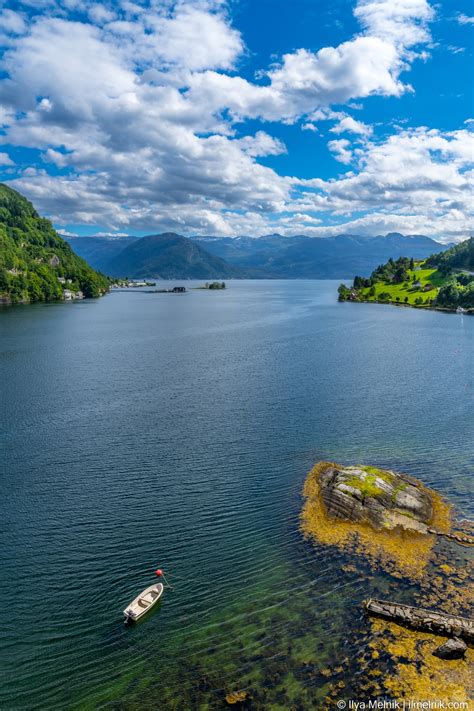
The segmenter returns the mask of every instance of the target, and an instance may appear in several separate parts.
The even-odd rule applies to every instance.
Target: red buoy
[[[159,577],[163,575],[163,571],[160,569],[158,569],[155,571],[155,575]]]

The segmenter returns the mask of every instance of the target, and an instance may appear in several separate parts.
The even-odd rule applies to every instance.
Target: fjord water
[[[296,671],[306,658],[321,666],[351,652],[351,626],[368,584],[359,574],[344,575],[339,556],[304,543],[297,528],[303,480],[314,462],[321,459],[386,466],[408,472],[445,494],[464,516],[472,516],[474,318],[380,305],[336,303],[336,282],[300,281],[237,281],[221,292],[191,291],[183,295],[117,292],[95,301],[7,308],[0,313],[0,348],[2,465],[0,603],[2,673],[0,707],[6,709],[85,709],[220,708],[227,690],[251,687],[267,708],[287,708],[300,698],[300,708],[316,708],[323,693],[320,677],[302,683]],[[122,625],[122,608],[151,581],[157,565],[169,571],[173,589],[167,591],[158,609],[133,628]]]

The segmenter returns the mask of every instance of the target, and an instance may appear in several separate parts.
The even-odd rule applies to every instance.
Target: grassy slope
[[[425,308],[433,307],[454,311],[460,306],[468,313],[474,313],[474,238],[469,238],[449,249],[422,260],[415,261],[402,257],[395,260],[389,259],[387,263],[379,265],[368,278],[356,276],[351,287],[341,283],[338,291],[340,301],[363,301],[399,304]]]
[[[424,268],[424,261],[415,262],[415,271],[407,269],[408,280],[400,284],[392,284],[390,281],[378,282],[374,285],[375,289],[375,296],[369,296],[369,287],[360,290],[360,299],[375,302],[380,300],[380,296],[383,292],[390,294],[389,302],[402,303],[406,303],[410,305],[415,305],[416,299],[422,297],[424,306],[427,300],[434,300],[440,287],[448,281],[448,277],[442,276],[436,268]],[[421,282],[421,287],[413,287],[413,279],[414,277]],[[423,291],[424,287],[429,283],[434,287],[429,291]]]

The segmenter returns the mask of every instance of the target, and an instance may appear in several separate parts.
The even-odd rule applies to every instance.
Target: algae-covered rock
[[[427,487],[421,482],[409,476],[365,465],[346,466],[332,462],[320,461],[309,472],[304,484],[303,495],[305,500],[301,515],[301,529],[304,535],[318,544],[333,545],[345,552],[363,556],[365,563],[369,563],[372,569],[382,568],[396,577],[408,576],[411,580],[422,578],[439,535],[451,535],[452,517],[452,507],[434,490]]]
[[[389,471],[363,466],[352,466],[344,467],[336,465],[327,467],[320,475],[321,496],[329,517],[352,522],[366,522],[376,529],[392,529],[398,526],[408,530],[414,530],[425,533],[432,516],[432,502],[428,491],[406,476]]]
[[[433,655],[446,660],[463,659],[467,650],[467,645],[462,639],[456,638],[451,638],[443,644],[438,647],[433,651]]]
[[[247,692],[242,690],[242,691],[229,692],[225,698],[226,704],[231,705],[240,704],[246,700],[248,695]]]

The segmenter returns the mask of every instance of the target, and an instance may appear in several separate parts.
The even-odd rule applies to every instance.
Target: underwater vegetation
[[[392,600],[414,604],[420,607],[441,610],[446,613],[470,616],[474,599],[472,547],[461,547],[445,539],[402,528],[377,530],[367,522],[341,520],[329,516],[322,496],[321,479],[330,467],[339,466],[328,462],[319,462],[309,473],[304,486],[305,501],[301,516],[301,529],[305,537],[313,542],[315,547],[328,546],[351,555],[358,566],[366,562],[373,571],[383,570],[389,577],[389,594]],[[474,651],[468,648],[464,659],[448,661],[437,658],[432,652],[446,640],[441,636],[411,630],[386,620],[366,618],[367,635],[357,654],[355,678],[359,680],[352,688],[352,697],[364,700],[380,698],[469,702],[473,692],[472,683],[474,676]],[[430,526],[443,533],[449,533],[453,526],[453,509],[437,492],[416,481],[419,488],[429,495],[432,503]],[[365,487],[366,495],[377,496],[379,492],[373,483],[374,477],[385,478],[393,473],[371,467],[363,467],[371,477],[370,487]],[[346,698],[335,678],[331,684],[324,703],[330,708],[341,698]],[[468,522],[456,526],[471,535]]]

